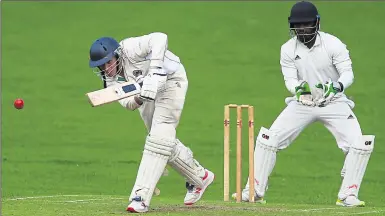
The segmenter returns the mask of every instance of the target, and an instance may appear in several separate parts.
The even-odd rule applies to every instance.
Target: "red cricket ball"
[[[14,107],[17,109],[22,109],[24,106],[24,101],[21,99],[16,99],[14,103]]]

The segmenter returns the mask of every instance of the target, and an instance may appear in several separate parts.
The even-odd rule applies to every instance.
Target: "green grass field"
[[[355,111],[364,133],[376,135],[376,144],[360,192],[360,198],[366,201],[367,207],[350,209],[334,206],[340,183],[340,171],[344,158],[331,134],[320,124],[315,124],[306,129],[288,149],[279,153],[266,198],[267,205],[223,203],[223,105],[228,103],[251,104],[255,106],[255,127],[257,132],[260,126],[268,127],[285,106],[284,98],[290,94],[285,88],[279,65],[280,46],[288,39],[287,17],[293,2],[64,2],[2,2],[2,129],[2,215],[50,215],[126,215],[127,198],[134,183],[146,132],[138,113],[125,110],[118,103],[92,109],[84,93],[101,88],[102,84],[88,67],[88,54],[91,43],[100,36],[112,36],[118,39],[159,31],[167,33],[169,37],[169,49],[182,58],[190,81],[186,104],[178,131],[178,137],[193,150],[197,159],[216,174],[216,180],[195,207],[184,207],[183,200],[185,193],[184,180],[172,169],[169,176],[160,178],[161,195],[153,198],[150,214],[161,215],[385,215],[384,119],[385,74],[385,31],[383,27],[385,2],[316,2],[321,15],[322,30],[336,35],[349,46],[354,66],[355,82],[346,92],[356,103]],[[231,192],[235,192],[235,145],[232,149]],[[15,110],[12,102],[19,97],[25,100],[24,110]],[[243,169],[244,185],[247,175],[247,165]],[[246,155],[242,164],[248,164]],[[247,140],[246,129],[243,140]],[[246,146],[243,154],[248,155]]]

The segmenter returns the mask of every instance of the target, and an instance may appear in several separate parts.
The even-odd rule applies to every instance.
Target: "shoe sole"
[[[205,191],[208,187],[208,186],[212,184],[212,183],[215,179],[215,174],[213,174],[213,178],[209,182],[206,187],[202,189],[200,195],[196,201],[194,202],[185,203],[183,204],[190,206],[188,205],[192,205],[199,201],[202,197]]]
[[[148,211],[146,211],[140,212],[135,210],[134,208],[130,207],[129,207],[125,210],[132,213],[144,213]]]
[[[136,211],[135,210],[135,209],[131,207],[128,207],[126,210],[126,211],[134,213],[140,213]]]
[[[365,203],[362,203],[358,205],[348,205],[342,202],[336,202],[337,207],[338,206],[345,207],[365,207]]]
[[[267,201],[266,200],[262,200],[261,202],[261,200],[257,200],[255,196],[255,201],[252,203],[261,204],[262,205],[267,203]],[[234,200],[236,200],[236,193],[232,194],[231,198]],[[247,198],[247,200],[241,199],[241,202],[250,202]]]

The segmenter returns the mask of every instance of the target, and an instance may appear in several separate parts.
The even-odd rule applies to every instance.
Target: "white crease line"
[[[70,197],[85,196],[83,195],[53,195],[51,196],[42,196],[26,197],[13,198],[9,199],[3,199],[6,201],[14,201],[19,200],[34,199],[50,198],[61,197]]]
[[[385,210],[378,210],[374,211],[370,211],[364,212],[351,213],[350,215],[357,215],[364,214],[377,213],[384,212]]]
[[[377,213],[384,212],[385,210],[374,210],[374,211],[358,212],[352,213],[354,212],[336,212],[334,213],[342,214],[357,215],[369,214],[373,213]]]
[[[41,196],[25,197],[14,198],[6,199],[2,199],[5,201],[15,201],[19,200],[36,199],[52,198],[65,197],[95,197],[99,196],[114,197],[113,195],[53,195],[49,196]]]
[[[331,208],[324,208],[308,209],[298,209],[286,210],[284,211],[291,212],[304,212],[317,211],[330,210],[341,209],[337,207],[333,207]]]
[[[106,199],[111,200],[121,200],[124,198],[106,198],[104,199],[91,199],[79,200],[75,200],[63,201],[61,202],[73,203],[84,202],[93,201],[104,200],[108,200]]]

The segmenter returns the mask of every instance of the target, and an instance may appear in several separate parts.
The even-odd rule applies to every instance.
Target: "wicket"
[[[224,106],[224,201],[229,201],[230,167],[230,108],[236,108],[237,112],[237,124],[236,159],[236,202],[241,202],[241,194],[242,164],[242,108],[248,109],[248,125],[249,129],[248,133],[249,155],[248,154],[249,162],[249,179],[251,182],[249,185],[250,192],[249,195],[249,202],[254,202],[254,193],[251,192],[255,190],[254,189],[254,129],[254,107],[250,105],[243,105],[229,104]]]

